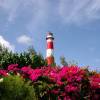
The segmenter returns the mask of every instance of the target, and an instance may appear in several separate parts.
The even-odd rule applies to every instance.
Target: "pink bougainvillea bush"
[[[61,68],[57,67],[43,67],[35,69],[30,68],[32,67],[27,66],[23,66],[23,67],[19,69],[18,66],[18,64],[11,64],[13,65],[9,65],[7,70],[0,70],[0,77],[7,77],[9,75],[18,75],[27,81],[30,81],[30,85],[33,85],[34,88],[36,93],[39,100],[99,100],[100,96],[100,73],[96,73],[92,75],[89,74],[89,72],[77,66],[66,66]]]

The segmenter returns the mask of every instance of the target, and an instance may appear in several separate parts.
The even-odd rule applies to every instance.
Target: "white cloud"
[[[10,22],[14,21],[15,20],[17,16],[21,16],[19,14],[23,15],[19,12],[22,12],[20,11],[24,9],[24,11],[27,7],[29,10],[29,12],[33,13],[32,17],[34,20],[34,22],[36,18],[37,20],[37,16],[39,18],[41,18],[42,14],[45,15],[41,12],[43,12],[43,8],[47,7],[46,6],[47,0],[41,0],[43,1],[39,0],[18,0],[20,1],[16,0],[1,0],[0,3],[0,8],[2,8],[2,10],[5,10],[3,11],[7,13],[7,18],[8,16],[7,20]],[[45,8],[44,10],[46,10]]]
[[[77,23],[75,24],[79,23],[83,23],[89,21],[87,22],[95,20],[100,19],[100,0],[60,0],[59,7],[59,13],[62,18],[62,20],[63,20],[68,23]]]
[[[0,3],[0,9],[1,7],[3,11],[7,14],[7,18],[8,22],[13,22],[15,19],[17,15],[17,11],[19,6],[21,2],[19,2],[16,0],[1,0]]]
[[[21,35],[21,36],[17,38],[17,42],[23,44],[28,45],[32,45],[32,41],[31,37],[30,37],[26,35]]]
[[[30,13],[31,13],[31,17],[27,15],[29,19],[27,20],[29,21],[26,26],[27,27],[30,29],[31,24],[32,25],[36,27],[34,28],[39,27],[44,25],[42,24],[48,21],[51,21],[52,19],[56,19],[52,16],[55,15],[60,19],[62,19],[59,21],[62,21],[66,23],[76,23],[74,24],[89,22],[99,19],[100,19],[100,0],[58,0],[57,3],[55,1],[51,0],[52,1],[46,0],[18,0],[0,0],[0,8],[6,12],[7,13],[8,21],[9,22],[13,22],[19,15],[20,17],[24,14],[21,13],[21,10],[25,10],[25,12],[27,8]]]
[[[29,2],[32,4],[32,11],[31,9],[32,14],[31,19],[27,25],[26,28],[31,32],[32,32],[39,29],[40,27],[40,29],[44,27],[46,27],[47,24],[45,26],[46,21],[47,23],[48,14],[52,9],[49,9],[49,7],[48,2],[49,4],[48,0],[41,0],[43,1],[39,0],[31,0],[32,2],[33,3]],[[33,28],[34,27],[36,28]]]
[[[14,51],[15,50],[15,46],[11,44],[11,43],[6,40],[5,40],[3,36],[0,36],[0,44],[8,48],[9,50]]]
[[[9,26],[9,23],[16,23],[17,21],[20,22],[17,20],[21,20],[22,21],[23,19],[23,23],[21,24],[25,24],[22,26],[27,25],[25,26],[27,30],[31,32],[31,31],[35,30],[33,28],[34,26],[36,30],[38,28],[42,26],[44,26],[42,25],[46,22],[46,18],[48,15],[49,10],[50,12],[50,8],[47,12],[48,6],[48,0],[41,0],[43,1],[39,0],[18,0],[20,1],[16,0],[1,0],[0,3],[0,7],[1,11],[5,12],[6,14],[7,20],[6,24],[8,24],[5,26]]]

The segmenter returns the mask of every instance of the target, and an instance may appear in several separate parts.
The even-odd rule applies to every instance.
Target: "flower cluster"
[[[81,100],[90,99],[92,97],[92,93],[94,93],[96,96],[96,91],[97,89],[100,93],[100,74],[97,74],[90,76],[89,75],[85,70],[77,66],[66,66],[61,68],[57,67],[43,67],[35,69],[30,68],[32,67],[27,66],[21,67],[23,68],[18,68],[18,64],[11,64],[13,65],[9,65],[7,70],[0,70],[0,76],[7,76],[7,73],[13,72],[15,74],[21,74],[19,75],[26,79],[31,80],[32,84],[32,85],[37,84],[37,86],[43,83],[43,81],[46,85],[46,87],[44,87],[44,84],[42,88],[44,88],[38,91],[45,94],[41,95],[43,96],[50,95],[54,94],[57,98],[59,100]],[[92,91],[94,92],[91,92]]]
[[[91,77],[90,76],[90,81],[92,89],[96,89],[100,88],[100,74],[97,74],[95,75]]]
[[[5,76],[7,76],[7,71],[5,70],[0,70],[0,77]]]

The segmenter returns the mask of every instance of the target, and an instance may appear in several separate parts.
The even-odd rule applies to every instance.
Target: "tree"
[[[63,55],[62,57],[61,55],[60,59],[60,63],[64,66],[68,66],[68,63]]]
[[[34,55],[36,54],[32,55],[32,65],[31,63],[32,67],[33,68],[40,67],[48,65],[47,64],[45,60],[41,54],[40,52],[39,54]]]
[[[77,66],[79,64],[74,60],[66,61],[66,58],[63,56],[61,56],[60,59],[60,63],[64,66]]]
[[[31,66],[33,68],[41,67],[42,66],[46,66],[47,65],[45,60],[43,56],[41,56],[43,55],[39,53],[38,55],[37,52],[33,49],[35,48],[31,47],[26,51],[19,53],[13,53],[12,51],[8,51],[8,49],[3,47],[3,46],[0,45],[0,68],[2,68],[6,69],[8,65],[13,64],[18,64],[20,68],[24,66]]]

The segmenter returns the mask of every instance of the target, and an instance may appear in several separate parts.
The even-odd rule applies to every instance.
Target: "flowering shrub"
[[[79,66],[66,66],[62,68],[54,67],[44,67],[33,69],[31,67],[25,66],[19,69],[17,64],[15,65],[11,64],[13,65],[8,66],[8,70],[3,70],[5,71],[0,70],[0,76],[7,76],[6,73],[10,73],[11,72],[15,74],[19,75],[27,81],[31,81],[30,85],[34,85],[33,86],[35,90],[36,95],[37,94],[38,99],[48,100],[48,97],[51,100],[98,100],[100,97],[99,95],[100,91],[100,74],[98,73],[94,75],[89,75],[86,70],[83,69],[78,67]]]
[[[7,71],[5,70],[0,70],[0,77],[5,76],[7,76]]]
[[[92,89],[96,89],[100,88],[100,74],[97,74],[91,77],[90,78],[90,82]]]

